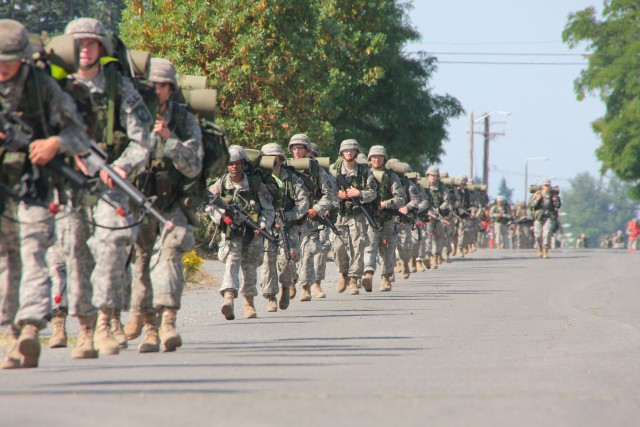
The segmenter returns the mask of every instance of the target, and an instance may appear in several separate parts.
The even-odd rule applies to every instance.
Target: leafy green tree
[[[498,195],[505,197],[505,199],[510,205],[512,202],[512,198],[514,190],[515,189],[508,188],[506,180],[503,176],[502,179],[500,183],[498,191]]]
[[[435,96],[426,90],[426,83],[434,67],[432,58],[409,59],[402,55],[401,46],[418,36],[407,23],[405,6],[386,0],[329,0],[320,2],[312,0],[283,0],[275,3],[262,0],[212,0],[207,2],[191,0],[156,1],[152,0],[134,0],[124,12],[120,31],[129,45],[172,60],[182,73],[208,76],[211,87],[218,89],[218,117],[235,142],[248,147],[256,147],[268,142],[286,143],[293,133],[305,132],[327,153],[335,154],[339,142],[346,138],[356,138],[366,147],[383,143],[393,155],[412,155],[412,163],[417,166],[425,159],[435,160],[442,152],[441,142],[447,137],[445,126],[449,118],[463,111],[455,98]]]
[[[640,199],[640,79],[637,71],[640,64],[640,45],[637,40],[640,29],[640,4],[635,0],[610,0],[605,2],[601,20],[597,15],[594,7],[589,7],[570,15],[563,33],[563,39],[572,49],[585,42],[592,55],[588,57],[589,65],[575,81],[575,89],[579,100],[583,100],[587,93],[597,93],[606,106],[606,114],[592,123],[593,130],[601,137],[602,144],[597,151],[597,156],[603,162],[602,171],[611,170],[623,180],[634,184],[629,195],[635,199]]]
[[[601,237],[611,234],[618,230],[625,230],[626,224],[634,215],[639,206],[632,201],[627,195],[630,185],[614,177],[605,182],[605,180],[597,180],[589,174],[585,172],[570,180],[571,188],[561,195],[563,202],[561,212],[566,212],[561,221],[570,225],[570,230],[575,236],[580,233],[585,233],[589,240],[589,246],[596,248]],[[566,233],[569,229],[565,229]]]

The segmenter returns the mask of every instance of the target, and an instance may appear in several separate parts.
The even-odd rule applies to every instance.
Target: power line
[[[555,40],[551,41],[536,41],[514,42],[440,42],[436,41],[424,42],[424,44],[450,45],[522,45],[545,44],[565,44],[560,40]]]
[[[590,56],[599,57],[625,57],[625,56],[637,58],[639,55],[631,54],[601,54],[579,53],[529,53],[507,52],[436,52],[430,51],[426,54],[435,55],[458,55],[463,56],[465,55],[482,56],[555,56],[592,57]]]
[[[590,63],[582,62],[515,62],[493,61],[438,61],[439,64],[454,64],[477,65],[542,65],[547,66],[551,65],[556,66],[588,66]],[[636,64],[627,64],[630,65],[638,65]]]

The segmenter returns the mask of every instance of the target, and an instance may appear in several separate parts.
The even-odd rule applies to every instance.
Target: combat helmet
[[[449,178],[449,176],[448,171],[443,170],[439,172],[439,177],[442,178]]]
[[[97,39],[103,46],[107,56],[113,56],[113,49],[110,37],[108,35],[105,27],[99,20],[92,18],[88,18],[78,18],[70,22],[65,29],[65,34],[73,34],[76,40],[83,39]]]
[[[439,168],[436,166],[432,165],[428,167],[425,173],[425,175],[433,175],[439,177],[440,173],[439,172]]]
[[[311,152],[314,157],[319,157],[320,155],[320,151],[318,145],[314,143],[311,143]]]
[[[20,23],[14,20],[8,19],[2,19],[0,22],[0,62],[3,62],[26,58],[30,57],[33,53],[26,28]]]
[[[162,58],[152,58],[150,63],[149,80],[154,83],[172,83],[174,91],[178,87],[175,67],[169,60]]]
[[[310,139],[306,134],[296,134],[291,137],[288,146],[289,151],[291,151],[291,147],[294,145],[302,145],[306,148],[308,152],[312,152],[311,140]]]
[[[353,149],[357,151],[357,153],[361,153],[361,151],[360,147],[358,143],[355,139],[347,139],[342,141],[340,145],[339,154],[342,155],[343,151]]]
[[[463,174],[462,173],[458,179],[458,180],[461,185],[463,184],[467,184],[468,183],[468,179],[467,175]]]
[[[388,158],[386,150],[384,146],[379,145],[375,145],[370,148],[367,158],[369,161],[372,156],[379,155],[384,156],[385,160],[389,159]]]
[[[286,157],[284,152],[280,146],[276,143],[269,143],[264,145],[261,149],[261,155],[266,156],[276,156],[282,158],[280,159],[285,159]]]
[[[244,150],[241,146],[237,145],[232,145],[228,147],[229,157],[228,163],[232,163],[237,161],[240,160],[249,161],[249,158]]]

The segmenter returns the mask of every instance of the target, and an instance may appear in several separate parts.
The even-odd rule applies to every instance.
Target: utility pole
[[[474,174],[473,176],[474,170],[474,116],[472,111],[469,117],[469,173],[468,178],[470,182],[473,180]]]
[[[484,119],[484,148],[483,171],[483,182],[489,189],[489,158],[490,136],[491,138],[490,129],[490,113],[486,113]]]

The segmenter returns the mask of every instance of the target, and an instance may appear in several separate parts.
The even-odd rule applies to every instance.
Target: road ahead
[[[243,320],[241,303],[236,304],[237,321],[225,321],[219,311],[221,298],[215,290],[186,291],[178,324],[185,345],[175,353],[137,354],[138,339],[120,355],[80,361],[70,360],[70,349],[44,350],[39,369],[0,372],[0,426],[139,426],[144,425],[247,426],[640,426],[640,254],[593,250],[554,252],[549,260],[536,259],[532,251],[481,250],[468,257],[404,280],[397,280],[391,293],[378,293],[379,279],[374,282],[374,293],[355,296],[336,293],[334,286],[326,286],[327,299],[301,303],[297,299],[285,312],[265,313],[263,300],[258,303],[258,319]],[[209,267],[220,270],[220,263],[208,263]]]

